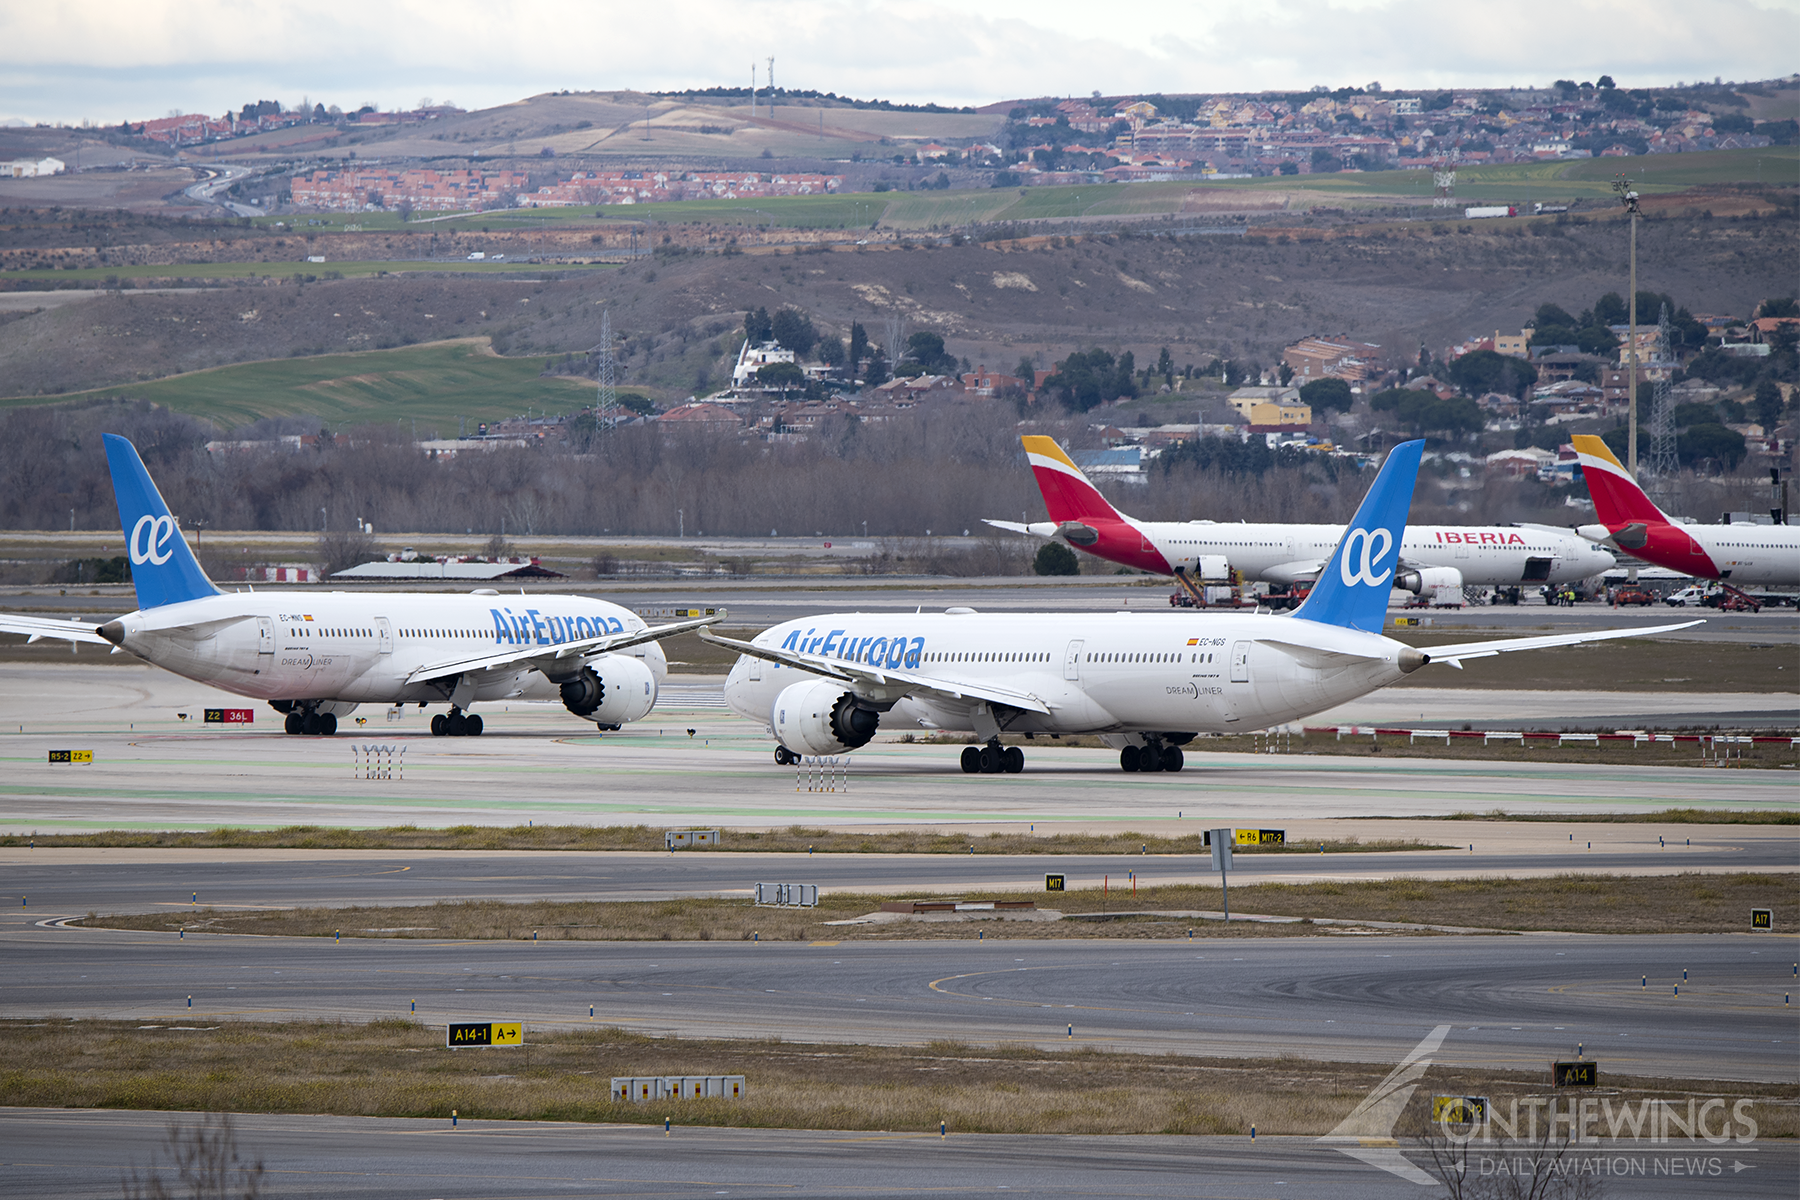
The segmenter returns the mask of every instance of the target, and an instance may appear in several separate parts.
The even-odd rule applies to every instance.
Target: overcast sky
[[[750,66],[774,55],[776,84],[869,98],[962,105],[1031,96],[1292,89],[1380,83],[1390,91],[1449,86],[1538,85],[1610,74],[1624,87],[1779,77],[1800,67],[1800,0],[1509,0],[1479,4],[1424,0],[1146,0],[1118,7],[1066,0],[660,0],[656,3],[558,0],[362,0],[358,3],[275,0],[10,0],[0,5],[0,121],[120,122],[182,111],[218,114],[257,98],[410,108],[424,96],[474,109],[550,90],[669,89],[750,82]]]

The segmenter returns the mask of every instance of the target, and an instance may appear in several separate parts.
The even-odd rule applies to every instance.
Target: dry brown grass
[[[828,925],[872,912],[885,897],[846,893],[822,894],[817,910],[758,908],[743,899],[701,899],[637,902],[459,902],[420,906],[129,914],[87,918],[82,924],[115,928],[288,936],[421,937],[479,940],[768,940],[775,941],[1024,938],[1178,938],[1198,922],[1179,913],[1220,911],[1220,890],[1210,886],[1143,887],[1135,894],[1123,877],[1115,887],[1079,889],[1045,897],[1043,904],[1074,918],[1057,921],[911,921],[866,925]],[[1237,886],[1232,889],[1233,912],[1336,921],[1395,923],[1486,929],[1615,933],[1733,932],[1747,930],[1750,907],[1772,908],[1776,931],[1800,927],[1800,873],[1636,877],[1564,875],[1542,878],[1416,879]],[[1341,926],[1207,921],[1204,936],[1304,936],[1333,933]],[[1010,898],[999,894],[970,894],[966,900]]]
[[[750,1127],[934,1132],[941,1119],[957,1132],[1109,1134],[1228,1134],[1248,1131],[1313,1136],[1333,1128],[1386,1074],[1390,1066],[1278,1060],[1225,1060],[936,1041],[915,1048],[649,1038],[611,1028],[528,1032],[528,1049],[447,1051],[441,1027],[383,1019],[363,1025],[330,1022],[230,1023],[208,1028],[141,1027],[135,1022],[0,1021],[12,1065],[0,1071],[0,1105],[325,1114],[424,1118],[507,1119],[654,1122]],[[612,1075],[741,1074],[748,1080],[745,1099],[631,1104],[608,1099]],[[1431,1092],[1489,1095],[1503,1107],[1508,1095],[1542,1094],[1541,1073],[1479,1072],[1433,1067],[1414,1102],[1424,1107]],[[1706,1094],[1751,1099],[1762,1137],[1795,1136],[1798,1089],[1788,1085],[1706,1083]],[[1608,1078],[1627,1102],[1688,1093],[1663,1081]]]

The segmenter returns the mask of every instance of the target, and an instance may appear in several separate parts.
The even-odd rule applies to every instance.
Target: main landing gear
[[[1120,750],[1120,768],[1126,772],[1180,772],[1185,764],[1185,755],[1180,746],[1166,743],[1159,737],[1147,737],[1146,744],[1140,747],[1128,745]]]
[[[291,735],[307,735],[330,736],[335,734],[337,727],[337,716],[331,713],[319,713],[309,710],[295,709],[287,713],[284,722],[285,733]]]
[[[432,717],[430,724],[430,730],[433,736],[480,736],[483,730],[483,718],[476,714],[466,714],[460,709],[453,708],[446,714],[437,714]]]
[[[960,762],[963,772],[971,774],[1018,774],[1024,770],[1024,754],[1018,746],[1004,747],[996,739],[981,747],[969,746],[962,751]]]

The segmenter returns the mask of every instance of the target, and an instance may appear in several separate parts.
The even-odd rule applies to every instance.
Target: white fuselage
[[[232,593],[131,612],[118,620],[124,631],[121,648],[173,673],[243,696],[268,700],[320,700],[344,703],[432,703],[448,701],[456,680],[437,678],[406,682],[422,669],[516,650],[644,629],[644,622],[628,609],[584,597],[267,591]],[[506,699],[557,700],[559,687],[538,671],[522,666],[465,672],[471,681],[458,703]],[[657,642],[645,642],[619,653],[643,661],[659,686],[666,673],[666,660]]]
[[[1714,570],[1708,574],[1736,585],[1754,584],[1782,587],[1800,587],[1800,527],[1750,524],[1679,524],[1677,528],[1702,547]]]
[[[1050,710],[1047,714],[1024,711],[1001,723],[1005,731],[1044,733],[1218,732],[1249,731],[1301,718],[1400,680],[1403,644],[1380,635],[1266,614],[1172,612],[1093,614],[830,614],[784,623],[754,638],[752,644],[870,664],[948,684],[987,685],[1031,694]],[[788,687],[823,677],[744,655],[735,664],[724,687],[727,701],[739,715],[770,725],[776,700]],[[880,718],[883,733],[925,729],[977,731],[976,704],[910,696],[900,700]]]
[[[1402,562],[1409,566],[1455,568],[1466,585],[1489,586],[1570,582],[1598,574],[1615,566],[1613,556],[1576,534],[1519,526],[1407,526],[1402,544]],[[1223,557],[1247,579],[1289,584],[1315,575],[1343,535],[1345,526],[1314,524],[1261,524],[1210,522],[1152,522],[1132,520],[1145,539],[1174,567],[1199,575],[1202,557]]]

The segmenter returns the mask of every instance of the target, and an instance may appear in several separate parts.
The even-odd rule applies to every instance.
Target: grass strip
[[[78,924],[119,929],[289,936],[504,940],[697,941],[758,939],[772,941],[960,939],[1183,938],[1201,919],[1186,914],[1220,912],[1221,892],[1212,885],[1136,886],[1120,875],[1104,887],[1089,886],[1042,897],[1041,907],[1065,914],[1065,920],[947,918],[836,925],[875,912],[885,900],[944,897],[821,893],[816,909],[756,907],[746,898],[688,898],[652,901],[461,901],[417,906],[227,910],[90,915]],[[1204,937],[1330,936],[1363,929],[1310,922],[1370,922],[1520,931],[1543,930],[1599,934],[1719,933],[1749,931],[1750,908],[1772,908],[1775,931],[1800,928],[1800,873],[1688,874],[1654,877],[1570,874],[1545,877],[1432,880],[1414,878],[1232,886],[1233,912],[1299,918],[1291,923],[1205,921]],[[972,902],[1020,898],[1016,892],[973,892],[957,898]]]
[[[442,1028],[394,1018],[369,1022],[225,1023],[200,1027],[185,1018],[178,1024],[66,1020],[0,1022],[12,1065],[0,1070],[0,1105],[341,1115],[448,1119],[454,1107],[462,1120],[547,1120],[748,1127],[935,1133],[940,1119],[958,1133],[1243,1134],[1319,1135],[1329,1131],[1381,1081],[1390,1065],[1128,1054],[1092,1048],[982,1047],[951,1040],[901,1047],[648,1037],[616,1029],[528,1030],[526,1049],[446,1050]],[[1433,1065],[1406,1114],[1422,1125],[1433,1093],[1488,1095],[1504,1113],[1509,1098],[1546,1094],[1544,1072],[1489,1071]],[[612,1102],[611,1076],[728,1073],[747,1077],[743,1100]],[[1748,1100],[1761,1137],[1793,1137],[1800,1122],[1795,1086],[1706,1081],[1704,1095]],[[1606,1088],[1615,1102],[1680,1096],[1683,1110],[1690,1090],[1666,1081],[1608,1076]]]
[[[231,827],[202,831],[103,831],[75,834],[0,834],[0,846],[91,847],[370,850],[455,850],[664,851],[666,830],[659,826],[557,826],[493,827],[465,825],[441,829],[399,826],[370,829],[294,826],[266,830]],[[795,825],[778,830],[725,832],[721,845],[687,848],[682,853],[780,853],[935,854],[1043,854],[1195,855],[1209,852],[1202,845],[1203,833],[1169,837],[1126,831],[1114,834],[996,832],[978,836],[938,830],[879,832],[839,831]],[[1277,844],[1239,847],[1237,854],[1320,853],[1378,852],[1453,849],[1412,839],[1361,840],[1350,838],[1298,845]]]

